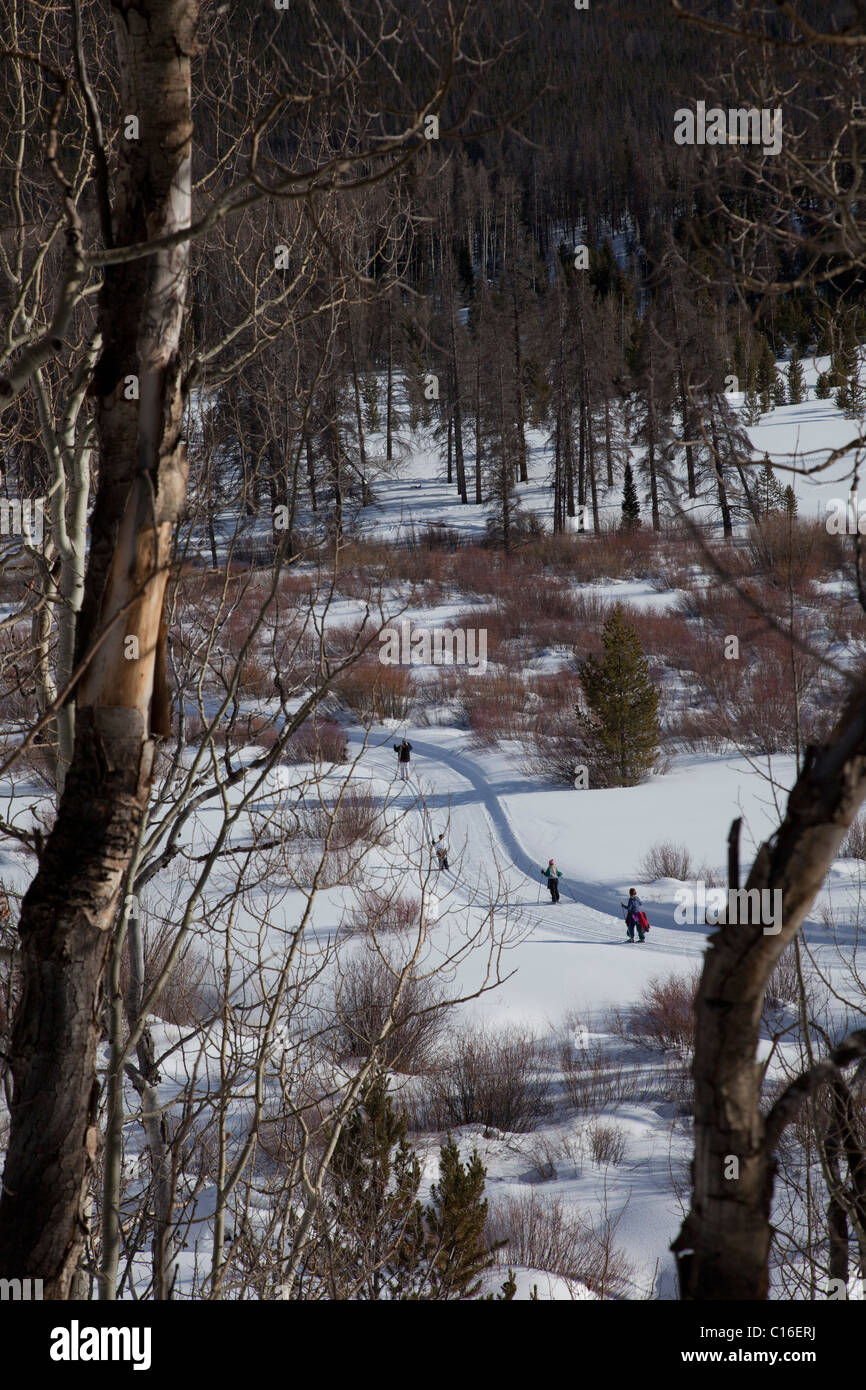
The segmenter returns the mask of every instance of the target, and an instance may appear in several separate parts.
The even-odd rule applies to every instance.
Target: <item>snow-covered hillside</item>
[[[465,721],[451,691],[424,686],[432,673],[416,668],[411,715],[361,725],[337,700],[330,711],[349,740],[348,762],[329,768],[283,763],[256,784],[255,759],[263,754],[253,729],[239,756],[250,776],[204,801],[184,830],[179,860],[148,886],[148,907],[170,920],[226,820],[228,806],[241,809],[228,839],[229,858],[211,875],[192,934],[196,949],[219,972],[221,946],[212,926],[229,903],[239,957],[228,968],[237,998],[259,1022],[263,1003],[250,1004],[250,981],[258,975],[266,993],[280,977],[282,953],[301,923],[303,969],[316,984],[321,1009],[364,947],[345,927],[364,892],[395,884],[426,903],[429,960],[446,961],[454,997],[471,996],[451,1016],[451,1042],[482,1032],[525,1045],[541,1099],[532,1117],[511,1129],[491,1123],[449,1123],[464,1156],[476,1146],[485,1165],[492,1226],[512,1239],[485,1285],[497,1290],[509,1265],[517,1270],[518,1298],[675,1298],[672,1242],[682,1218],[692,1144],[687,1047],[646,1037],[638,1017],[652,991],[679,976],[686,994],[700,967],[710,925],[674,917],[680,891],[706,874],[708,887],[723,880],[730,821],[741,816],[743,869],[778,824],[797,769],[792,753],[747,754],[729,742],[715,751],[669,751],[660,770],[638,787],[597,788],[557,785],[528,763],[517,725],[485,741]],[[238,855],[258,835],[288,841],[298,806],[324,804],[344,790],[350,764],[352,788],[379,808],[391,827],[387,844],[375,845],[365,859],[363,883],[324,881],[310,906],[309,866],[269,867],[253,889],[235,890]],[[373,478],[374,501],[357,518],[357,532],[368,541],[403,543],[440,524],[466,542],[483,538],[488,507],[460,506],[431,436],[404,438],[402,459]],[[854,427],[832,403],[813,396],[817,363],[808,368],[806,401],[775,409],[750,430],[757,456],[768,451],[784,482],[791,464],[801,517],[823,518],[828,497],[845,493],[853,456],[843,453],[826,474],[803,471],[851,437]],[[857,932],[863,862],[840,858],[806,921],[804,940],[820,1017],[831,1027],[851,1020],[842,1001],[850,972],[863,967]],[[202,1031],[152,1016],[164,1103],[219,1088],[227,1034],[244,1080],[227,1111],[241,1136],[256,1068],[256,1036],[224,1018]],[[668,586],[663,573],[572,580],[567,572],[555,578],[572,597],[597,605],[598,623],[616,602],[651,620],[681,621],[687,590]],[[551,1229],[569,1227],[572,1250],[609,1249],[617,1269],[608,1286],[592,1291],[578,1273],[520,1259],[516,1229],[539,1215]],[[187,1237],[177,1259],[179,1293],[199,1294],[212,1257],[213,1178],[185,1173]],[[491,600],[441,578],[426,599],[395,576],[385,588],[401,620],[420,630],[456,624]],[[438,1177],[438,1148],[445,1131],[422,1105],[423,1078],[392,1067],[392,1088],[414,1117],[411,1141],[421,1156],[425,1197]],[[769,1088],[797,1072],[802,1045],[795,1026],[795,993],[775,998],[762,1045]],[[573,679],[577,651],[563,639],[508,658],[522,681]],[[550,524],[549,448],[541,432],[530,432],[530,482],[519,487],[521,506]],[[325,637],[359,622],[365,603],[348,582],[327,607],[317,598],[310,610],[325,617]],[[649,876],[642,861],[662,841],[686,848],[693,871],[683,878]],[[45,789],[20,777],[3,787],[6,819],[28,822]],[[646,943],[626,939],[621,903],[635,886],[652,923]],[[0,858],[0,876],[8,890],[24,892],[32,866],[25,856],[7,847]],[[246,692],[241,705],[250,721],[279,720],[273,700]],[[397,782],[393,744],[405,733],[413,744],[410,778]],[[562,871],[561,902],[549,901],[541,872],[551,857]],[[451,848],[448,871],[431,870],[430,842],[443,832]],[[601,494],[603,522],[616,525],[622,499],[619,488]],[[140,1137],[129,1135],[128,1182],[139,1182]],[[683,503],[698,520],[711,520],[713,503],[706,488],[696,504]],[[477,679],[503,674],[507,640]],[[662,667],[669,697],[685,687],[670,665]],[[211,714],[220,704],[213,692],[188,713]],[[585,1076],[602,1077],[590,1103],[584,1098]],[[269,1067],[281,1046],[279,1029],[269,1044]],[[349,1076],[338,1068],[329,1075],[335,1089]],[[406,939],[387,945],[405,956]],[[738,545],[748,525],[739,518]]]

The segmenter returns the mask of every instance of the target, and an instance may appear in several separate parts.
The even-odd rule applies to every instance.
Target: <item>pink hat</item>
[[[553,864],[554,863],[554,859],[552,858],[549,860],[549,864]]]

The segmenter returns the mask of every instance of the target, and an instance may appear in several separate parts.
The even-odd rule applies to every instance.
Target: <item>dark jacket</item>
[[[404,740],[400,745],[394,745],[394,751],[398,753],[398,761],[408,763],[410,760],[410,754],[413,746],[408,741]]]
[[[621,905],[626,911],[626,922],[630,921],[634,922],[642,906],[641,901],[637,896],[629,898],[628,903],[622,903]]]

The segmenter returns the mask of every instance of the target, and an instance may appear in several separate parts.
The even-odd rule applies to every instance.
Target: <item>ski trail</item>
[[[560,881],[561,902],[556,909],[547,901],[548,889],[541,877],[541,867],[519,841],[507,812],[496,791],[477,762],[468,755],[413,736],[413,777],[407,789],[413,797],[424,796],[415,779],[423,776],[424,763],[445,764],[471,787],[474,797],[468,800],[462,792],[426,794],[426,806],[420,808],[425,827],[432,825],[430,806],[448,809],[450,802],[460,802],[474,820],[487,822],[510,867],[516,869],[536,890],[540,887],[545,900],[522,905],[528,918],[537,918],[536,930],[550,931],[577,944],[626,945],[623,915],[611,911],[611,903],[619,901],[610,886],[578,878],[561,858],[556,861],[564,876]],[[707,930],[673,925],[673,908],[651,903],[652,927],[647,943],[668,954],[697,957],[704,952]],[[384,742],[367,744],[371,751],[383,750],[393,755]],[[430,779],[434,787],[442,780],[434,775]],[[672,925],[660,925],[668,917]]]

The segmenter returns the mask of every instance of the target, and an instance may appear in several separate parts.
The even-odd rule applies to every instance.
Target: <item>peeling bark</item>
[[[101,351],[89,390],[96,399],[99,486],[91,524],[92,539],[77,634],[76,661],[91,657],[78,687],[74,746],[57,817],[20,915],[23,998],[16,1015],[11,1051],[13,1090],[10,1139],[0,1202],[0,1277],[42,1277],[45,1298],[68,1298],[83,1242],[87,1200],[98,1148],[96,1050],[102,1031],[102,983],[118,902],[150,791],[157,737],[166,729],[166,691],[160,689],[162,622],[172,536],[186,493],[180,346],[188,279],[188,242],[106,268],[100,304]],[[113,0],[112,13],[121,84],[121,110],[139,116],[139,140],[120,139],[112,220],[115,249],[184,230],[190,222],[190,62],[198,10],[197,0]],[[124,638],[138,637],[138,659],[127,659]],[[127,399],[126,377],[138,378],[139,399]]]

